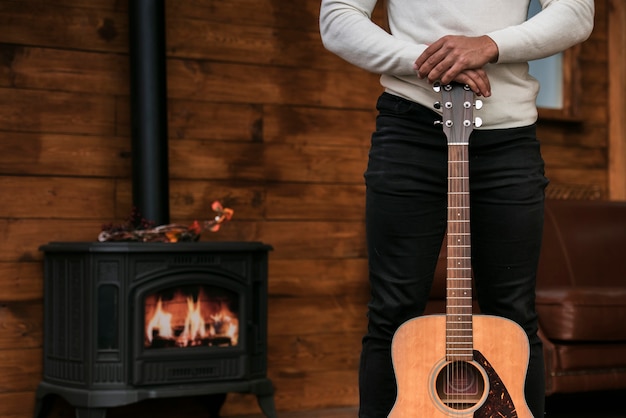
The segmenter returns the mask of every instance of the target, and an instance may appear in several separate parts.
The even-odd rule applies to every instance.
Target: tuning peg
[[[444,127],[450,128],[453,126],[453,122],[451,120],[447,120],[444,122],[440,120],[437,120],[433,122],[435,126],[446,126]]]
[[[483,102],[480,100],[476,100],[473,104],[469,101],[464,102],[463,104],[464,108],[468,109],[472,107],[473,106],[478,110],[480,110],[483,106]]]
[[[483,123],[482,119],[480,117],[476,117],[474,121],[474,126],[479,127],[481,127]]]
[[[439,82],[435,82],[433,85],[433,90],[438,93],[441,91],[441,83]]]
[[[442,106],[441,102],[438,101],[433,104],[433,106],[434,108],[439,110],[440,108],[441,110]]]

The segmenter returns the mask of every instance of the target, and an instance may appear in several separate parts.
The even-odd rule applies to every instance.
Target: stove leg
[[[106,418],[107,408],[82,408],[76,407],[75,414],[76,418]]]
[[[36,401],[34,411],[34,418],[38,418],[42,416],[42,411],[46,411],[47,413],[48,408],[44,408],[43,402],[44,401],[40,399],[36,399]]]
[[[265,416],[269,418],[277,418],[275,407],[273,394],[268,395],[257,395],[257,400],[260,407]]]
[[[34,413],[33,418],[43,418],[47,417],[53,406],[57,398],[52,394],[42,389],[38,389],[36,395]]]
[[[43,398],[37,398],[35,404],[34,414],[34,418],[46,417],[51,408],[52,400],[47,396]]]

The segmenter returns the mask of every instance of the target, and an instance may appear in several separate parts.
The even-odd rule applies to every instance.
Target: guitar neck
[[[469,136],[473,128],[473,109],[478,103],[470,89],[460,85],[448,85],[442,87],[443,128],[448,140],[448,188],[447,255],[446,354],[448,361],[467,361],[473,358],[472,295],[470,215],[469,168]]]

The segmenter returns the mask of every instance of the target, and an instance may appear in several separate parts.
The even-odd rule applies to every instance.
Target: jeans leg
[[[384,97],[379,101],[380,114],[377,120],[377,131],[373,134],[368,167],[365,175],[367,187],[366,198],[366,217],[371,293],[371,299],[368,305],[368,330],[363,340],[359,377],[360,395],[359,418],[386,418],[396,399],[396,383],[391,360],[390,348],[394,332],[404,322],[423,313],[429,294],[446,224],[446,165],[447,151],[445,139],[440,131],[432,127],[436,116],[429,110],[396,98]]]
[[[390,349],[394,332],[405,321],[422,314],[428,299],[434,270],[442,240],[444,229],[441,225],[446,210],[438,203],[425,202],[422,210],[410,207],[411,198],[392,198],[368,192],[368,211],[371,219],[368,223],[368,239],[376,243],[369,246],[371,253],[369,259],[371,291],[371,299],[368,306],[368,331],[363,340],[360,369],[360,418],[386,418],[396,398],[396,384]],[[435,225],[423,232],[424,227],[410,227],[425,224]]]

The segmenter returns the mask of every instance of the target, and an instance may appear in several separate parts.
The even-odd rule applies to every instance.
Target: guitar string
[[[451,350],[453,362],[450,368],[451,372],[449,379],[452,398],[451,405],[453,409],[460,410],[470,405],[470,394],[468,390],[469,379],[471,374],[469,365],[464,361],[464,357],[469,358],[467,350],[468,341],[467,330],[468,326],[467,307],[467,302],[465,298],[468,294],[467,283],[466,249],[468,233],[467,216],[467,201],[466,178],[467,180],[464,146],[455,146],[451,151],[450,172],[449,216],[452,221],[449,240],[454,263],[450,263],[450,274],[453,279],[453,288],[451,292],[454,320],[454,326],[453,341],[451,345]]]

